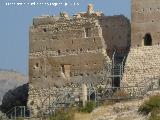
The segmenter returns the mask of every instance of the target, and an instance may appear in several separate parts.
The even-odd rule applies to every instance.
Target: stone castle
[[[142,0],[136,1],[138,0],[132,0],[132,5],[131,24],[131,46],[125,65],[123,78],[123,82],[127,83],[129,85],[134,85],[138,83],[143,83],[146,79],[150,78],[157,79],[157,78],[160,74],[160,45],[159,47],[160,39],[160,29],[159,31],[160,24],[159,26],[160,18],[160,1],[158,0],[151,0],[153,1],[147,0]]]
[[[33,19],[33,24],[30,28],[29,35],[30,54],[29,52],[29,73],[30,87],[28,104],[32,109],[43,108],[45,103],[46,107],[52,100],[52,102],[64,95],[67,90],[75,100],[81,99],[81,85],[85,83],[95,87],[95,88],[100,85],[104,85],[108,87],[126,87],[140,85],[150,84],[150,79],[158,79],[160,84],[159,78],[160,72],[160,48],[159,44],[160,40],[159,21],[160,11],[160,0],[132,0],[132,16],[131,21],[122,15],[110,16],[106,16],[101,12],[95,12],[92,4],[88,5],[87,12],[81,12],[76,14],[71,17],[65,12],[61,12],[59,16],[41,16]],[[120,71],[117,74],[116,70]]]

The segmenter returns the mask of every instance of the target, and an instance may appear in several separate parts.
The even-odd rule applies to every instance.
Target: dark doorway
[[[97,98],[96,97],[95,93],[92,93],[90,96],[90,100],[93,101]]]
[[[151,46],[152,44],[152,37],[150,33],[147,33],[144,37],[144,46]]]
[[[112,87],[120,87],[120,77],[115,77],[113,78],[112,79]]]

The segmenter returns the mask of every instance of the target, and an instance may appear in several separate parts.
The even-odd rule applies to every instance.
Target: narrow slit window
[[[61,71],[66,77],[70,77],[71,72],[70,68],[71,70],[71,65],[61,65]]]
[[[58,49],[58,55],[62,54],[61,53],[60,49],[59,51]]]
[[[45,28],[42,30],[45,32],[47,32],[47,29]]]
[[[87,37],[91,37],[91,28],[85,28],[85,35],[86,39]]]
[[[39,65],[40,64],[36,63],[36,67],[39,67]]]

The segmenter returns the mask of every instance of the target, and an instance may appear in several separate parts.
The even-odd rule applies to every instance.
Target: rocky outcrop
[[[143,101],[138,100],[134,100],[134,101],[123,102],[117,103],[116,104],[103,107],[101,107],[93,111],[92,116],[92,120],[147,120],[147,116],[140,115],[138,112],[138,109],[142,102]]]
[[[147,100],[152,96],[156,95],[160,95],[160,90],[155,90],[157,91],[152,91],[147,93],[144,97],[143,99],[138,99],[127,101],[122,101],[118,103],[112,104],[114,105],[103,106],[98,108],[93,111],[91,116],[92,116],[91,120],[148,120],[148,119],[150,115],[146,116],[143,115],[138,112],[138,108]]]
[[[10,90],[17,88],[17,87],[27,83],[28,82],[28,78],[20,73],[14,71],[4,70],[0,70],[0,104],[1,104],[4,94],[8,92]]]
[[[1,105],[0,107],[1,111],[5,113],[5,112],[9,110],[15,106],[20,105],[26,105],[23,103],[26,103],[26,99],[28,94],[27,88],[28,78],[24,75],[20,73],[16,72],[12,70],[0,70],[0,105]],[[27,85],[24,85],[25,84]]]
[[[9,90],[4,96],[2,101],[2,105],[0,106],[0,110],[4,113],[5,113],[12,109],[13,107],[18,106],[27,106],[28,92],[28,84],[23,84],[25,85],[20,86],[17,88],[13,90]]]

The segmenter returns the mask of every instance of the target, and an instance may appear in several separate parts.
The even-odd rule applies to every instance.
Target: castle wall
[[[44,87],[50,84],[51,86],[58,85],[64,85],[66,80],[72,80],[72,78],[77,79],[74,77],[81,77],[85,78],[90,76],[90,79],[95,79],[96,76],[100,76],[102,80],[103,76],[104,67],[111,62],[110,61],[105,51],[106,47],[105,42],[101,33],[102,30],[95,17],[87,18],[83,17],[79,19],[73,18],[68,18],[61,17],[57,19],[53,17],[40,17],[34,20],[33,25],[30,29],[30,49],[29,72],[30,80],[31,84],[37,87]],[[69,72],[65,74],[66,68]],[[68,65],[68,68],[64,67]]]
[[[130,42],[131,42],[130,38],[131,34],[130,22],[128,18],[127,18],[122,15],[119,15],[115,16],[104,16],[100,18],[100,23],[102,27],[102,30],[103,36],[107,46],[107,50],[108,56],[109,54],[111,58],[111,54],[112,55],[114,50],[117,49],[115,50],[119,53],[127,52],[127,51],[130,46]]]
[[[67,14],[61,13],[60,17],[46,16],[35,18],[34,17],[33,24],[30,28],[30,39],[29,70],[29,74],[30,88],[29,93],[28,106],[35,112],[34,108],[47,108],[43,106],[43,101],[46,102],[48,101],[48,96],[52,96],[52,98],[49,102],[52,103],[58,98],[64,99],[66,92],[70,92],[75,100],[77,95],[80,96],[81,91],[81,87],[80,87],[82,83],[91,83],[95,85],[104,84],[108,84],[109,80],[107,79],[103,80],[105,75],[110,73],[107,67],[111,65],[111,62],[106,52],[106,45],[102,33],[102,29],[97,18],[98,18],[98,13],[88,13],[80,14],[76,16],[72,17],[67,17]],[[75,96],[75,88],[77,92]],[[46,105],[50,104],[48,103],[44,103]]]
[[[69,90],[74,99],[81,95],[81,83],[92,83],[96,87],[101,84],[109,86],[111,78],[106,77],[111,75],[111,57],[114,49],[127,51],[127,49],[130,45],[130,23],[128,19],[123,16],[111,16],[109,17],[105,16],[99,12],[94,12],[90,7],[92,8],[91,4],[88,9],[87,13],[79,13],[72,17],[68,17],[67,13],[61,13],[59,17],[48,16],[44,16],[38,17],[33,19],[33,24],[30,28],[30,39],[29,44],[30,48],[29,59],[29,76],[30,86],[28,104],[29,108],[39,108],[43,107],[43,101],[49,101],[48,96],[52,97],[52,100],[49,102],[53,102],[59,97],[63,99],[63,94]],[[50,103],[44,103],[45,105]],[[74,94],[76,91],[76,95]]]
[[[160,49],[159,45],[160,39],[159,32],[160,32],[159,28],[159,24],[160,10],[159,11],[160,5],[160,1],[158,0],[132,0],[132,10],[131,31],[131,47],[125,64],[123,78],[121,85],[134,86],[138,85],[141,86],[147,86],[147,84],[151,84],[152,80],[156,80],[159,76],[160,72],[160,56]],[[148,33],[149,37],[147,39],[146,36]],[[146,44],[145,41],[151,41]]]
[[[158,0],[132,0],[132,20],[131,24],[132,30],[131,41],[131,45],[132,47],[139,46],[143,46],[144,44],[144,38],[147,33],[149,33],[151,35],[152,39],[152,43],[153,45],[158,44],[160,43],[160,29],[159,31],[160,23],[159,25],[160,19],[160,1]]]
[[[149,46],[139,47],[131,48],[131,49],[129,53],[128,57],[126,61],[123,78],[122,85],[133,86],[137,85],[142,86],[146,85],[151,82],[153,82],[150,80],[154,80],[158,78],[160,74],[160,47],[159,45],[155,45],[151,47]],[[146,82],[147,81],[149,82]]]

